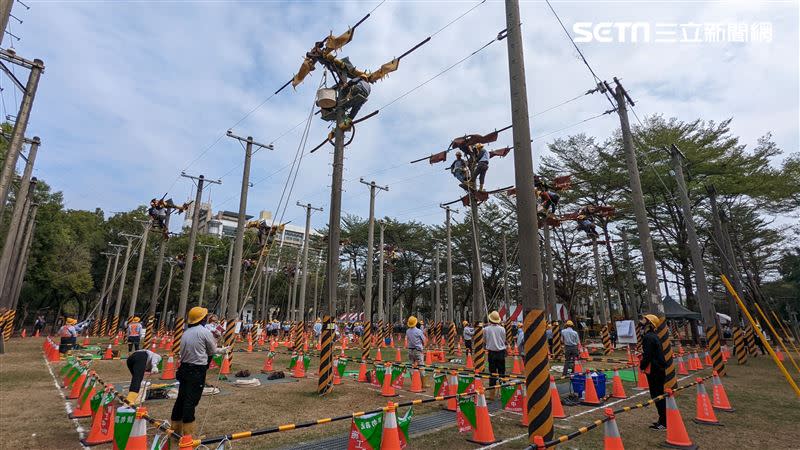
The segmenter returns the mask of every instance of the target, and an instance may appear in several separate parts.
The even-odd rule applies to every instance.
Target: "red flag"
[[[447,155],[447,151],[442,151],[442,152],[434,154],[429,157],[429,163],[431,164],[446,161]]]

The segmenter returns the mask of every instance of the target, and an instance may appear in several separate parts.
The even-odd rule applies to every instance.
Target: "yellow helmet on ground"
[[[651,323],[654,328],[657,328],[661,322],[661,321],[656,315],[652,314],[647,314],[643,316],[643,320],[644,320]]]
[[[565,324],[567,327],[571,327],[575,325],[574,324],[571,320],[567,320]]]
[[[407,321],[407,327],[412,328],[416,326],[418,322],[417,318],[414,316],[410,316]]]
[[[498,312],[497,311],[493,311],[489,314],[488,318],[489,322],[496,324],[498,324],[501,322],[501,318]]]
[[[188,316],[188,324],[192,325],[197,323],[201,321],[206,317],[209,309],[197,306],[190,309]]]

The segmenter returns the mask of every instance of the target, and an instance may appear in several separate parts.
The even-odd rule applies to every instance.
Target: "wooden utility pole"
[[[201,283],[198,304],[198,306],[203,306],[204,300],[204,293],[207,276],[207,271],[209,258],[209,254],[211,249],[216,248],[216,246],[208,245],[201,244],[200,246],[205,250],[204,259],[203,269],[201,279]]]
[[[626,319],[636,320],[640,313],[641,298],[635,293],[634,278],[632,271],[632,265],[630,257],[630,251],[628,241],[627,229],[624,227],[620,228],[623,251],[623,260],[625,267],[625,285],[627,290],[627,294],[629,309],[629,315]]]
[[[692,265],[694,270],[696,288],[695,293],[700,309],[704,325],[708,345],[715,370],[721,375],[725,375],[726,371],[721,352],[719,327],[717,315],[707,287],[705,271],[703,265],[702,253],[696,231],[687,187],[684,177],[682,160],[684,156],[674,144],[670,148],[671,160],[678,189],[678,194],[685,226]]]
[[[368,234],[366,268],[365,283],[365,303],[364,312],[366,316],[365,320],[370,324],[372,320],[372,309],[373,299],[372,295],[373,289],[373,272],[374,250],[374,235],[375,213],[375,198],[377,193],[376,189],[386,191],[390,190],[388,186],[378,186],[374,180],[368,183],[361,177],[360,182],[368,186],[370,191],[369,219]],[[383,309],[379,305],[378,309]]]
[[[161,312],[160,319],[159,329],[163,331],[167,329],[168,326],[167,321],[167,315],[169,304],[169,300],[171,292],[171,286],[174,272],[174,268],[177,263],[171,258],[167,261],[170,267],[167,280],[165,297]]]
[[[302,277],[300,287],[299,301],[300,319],[304,324],[306,320],[306,295],[308,276],[308,270],[309,266],[308,262],[308,258],[310,239],[311,215],[312,210],[322,212],[323,208],[314,207],[309,203],[303,205],[298,200],[297,205],[306,209],[306,219],[304,235],[302,266]]]
[[[480,247],[480,235],[478,219],[478,209],[477,200],[473,190],[469,193],[470,203],[471,227],[472,233],[471,243],[472,269],[472,294],[473,298],[472,307],[472,311],[473,321],[483,321],[488,314],[484,288],[481,258]]]
[[[134,317],[138,298],[142,270],[147,247],[147,242],[149,233],[151,226],[151,220],[147,220],[143,222],[143,232],[141,238],[140,247],[134,279],[132,287],[132,290],[128,314],[128,320]]]
[[[526,399],[528,414],[528,429],[529,441],[533,443],[534,436],[541,436],[545,441],[553,438],[553,423],[547,361],[548,355],[547,341],[545,335],[546,325],[544,294],[542,287],[540,253],[539,246],[536,197],[534,191],[531,143],[521,23],[518,0],[505,0],[508,57],[514,152],[515,182],[517,190],[517,203],[516,207],[519,239],[518,249],[520,268],[520,286],[519,297],[522,302],[524,317],[524,362],[526,381]]]
[[[189,235],[189,240],[185,256],[185,261],[178,308],[173,335],[173,342],[172,351],[175,355],[180,353],[180,347],[183,333],[191,279],[196,241],[199,224],[203,189],[206,182],[214,184],[221,184],[221,181],[207,180],[202,174],[197,177],[182,172],[181,177],[187,178],[196,183],[196,194],[194,203],[192,206],[192,220]]]
[[[0,67],[23,94],[18,113],[16,117],[3,166],[0,172],[0,217],[3,216],[6,202],[18,159],[24,142],[24,137],[30,116],[39,81],[44,68],[44,63],[39,59],[29,61],[18,56],[12,48],[5,50],[0,50],[0,59],[30,69],[27,85],[23,86],[10,69],[0,62]]]
[[[438,246],[435,250],[435,262],[434,281],[435,293],[434,300],[435,298],[434,307],[434,321],[438,328],[442,321],[441,308],[440,285],[440,276],[439,255],[439,251]]]
[[[22,287],[28,264],[32,241],[36,225],[36,218],[38,207],[38,203],[31,203],[29,214],[25,229],[21,255],[15,275],[12,295],[13,303],[12,310],[15,311],[17,309]],[[13,327],[13,322],[7,325]]]
[[[226,346],[233,346],[235,325],[239,315],[238,304],[240,292],[240,288],[243,248],[243,242],[246,220],[246,212],[250,173],[251,160],[254,146],[271,150],[274,148],[271,144],[266,145],[255,142],[251,136],[244,138],[233,134],[229,129],[226,136],[245,143],[245,152],[236,235],[233,245],[233,259],[231,263],[228,291],[227,316],[227,325],[224,342]]]
[[[504,304],[507,314],[510,320],[510,299],[508,283],[508,273],[509,269],[507,251],[507,239],[506,234],[502,231],[502,244],[503,266],[503,284]]]
[[[30,144],[28,155],[15,198],[16,198],[5,239],[5,244],[0,255],[0,292],[3,298],[0,304],[0,309],[9,308],[12,302],[10,298],[13,290],[7,284],[13,283],[15,266],[11,261],[17,262],[19,258],[23,235],[22,231],[28,218],[26,214],[30,205],[31,195],[36,184],[32,175],[34,164],[40,143],[39,136],[30,140],[24,139],[25,142]]]
[[[451,225],[451,213],[454,212],[458,213],[458,210],[454,210],[447,206],[439,206],[446,211],[445,223],[446,229],[446,256],[447,260],[446,267],[446,289],[447,299],[446,322],[451,323],[455,321],[454,312],[453,285],[452,282],[453,275],[452,266],[452,248]]]

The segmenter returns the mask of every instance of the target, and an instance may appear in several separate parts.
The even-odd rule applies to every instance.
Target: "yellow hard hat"
[[[414,316],[410,316],[407,321],[407,327],[411,328],[416,326],[418,322],[417,318]]]
[[[198,323],[206,317],[209,309],[197,306],[190,309],[188,316],[188,324],[192,325]]]
[[[140,318],[135,316],[131,319],[131,322],[137,323],[135,322],[140,322]]]
[[[462,323],[462,326],[466,326],[468,325],[468,321],[464,320]]]
[[[489,322],[496,324],[498,324],[501,322],[501,318],[498,312],[497,311],[493,311],[489,314],[488,318]]]
[[[319,319],[318,317],[315,321],[316,323],[320,323],[321,321],[320,317]]]
[[[419,324],[422,325],[424,325],[424,321],[423,320],[419,320]]]
[[[657,328],[661,322],[661,321],[656,315],[652,314],[647,314],[643,316],[643,319],[649,322],[653,325],[654,328]]]
[[[77,320],[73,318],[67,318],[65,321],[66,324],[69,325],[75,325],[77,322]]]
[[[568,327],[570,327],[574,326],[574,324],[571,320],[567,320],[565,325]]]

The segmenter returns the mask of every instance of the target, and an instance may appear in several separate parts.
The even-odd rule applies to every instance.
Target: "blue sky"
[[[380,2],[368,2],[74,1],[30,2],[30,11],[17,4],[13,13],[25,23],[11,22],[11,30],[23,40],[13,43],[20,56],[43,59],[46,65],[27,135],[43,138],[35,174],[64,192],[67,208],[125,211],[167,192],[177,201],[188,199],[193,185],[178,176],[181,170],[223,180],[209,191],[215,209],[237,210],[243,152],[238,142],[220,136],[232,125],[235,133],[266,143],[275,141],[275,151],[260,151],[253,159],[248,213],[275,209],[289,170],[265,177],[291,162],[301,140],[302,125],[277,138],[307,117],[322,71],[315,71],[297,90],[286,89],[237,123],[294,74],[309,46],[329,32],[341,33]],[[751,147],[767,131],[787,153],[798,150],[798,2],[749,2],[553,1],[554,6],[572,34],[574,22],[642,22],[653,28],[663,24],[771,23],[772,42],[665,43],[591,42],[579,45],[601,79],[621,78],[637,103],[639,117],[656,113],[685,120],[734,118],[732,129]],[[454,136],[474,132],[485,133],[510,123],[506,44],[497,41],[472,58],[390,106],[358,128],[356,140],[346,151],[343,211],[366,216],[368,209],[367,188],[357,182],[362,177],[391,187],[378,196],[376,214],[439,224],[444,218],[437,204],[458,198],[460,191],[442,165],[406,164],[411,160],[443,149]],[[594,82],[544,1],[521,4],[530,114],[545,110],[592,88]],[[432,41],[402,61],[399,70],[375,85],[363,114],[388,103],[493,39],[506,26],[502,2],[488,1],[433,37]],[[376,69],[474,6],[478,1],[387,1],[357,30],[355,39],[343,51],[360,68]],[[605,139],[619,124],[614,114],[549,134],[609,109],[608,102],[595,94],[531,118],[535,162],[554,138],[582,131]],[[294,205],[296,200],[324,207],[326,212],[314,214],[314,226],[325,226],[328,212],[331,156],[328,147],[304,157],[284,220],[302,223],[303,210]],[[486,187],[502,187],[513,183],[513,161],[493,159]],[[306,152],[327,135],[326,122],[312,120]],[[16,114],[13,86],[3,78],[5,113]],[[510,131],[501,135],[497,146],[511,145]]]

